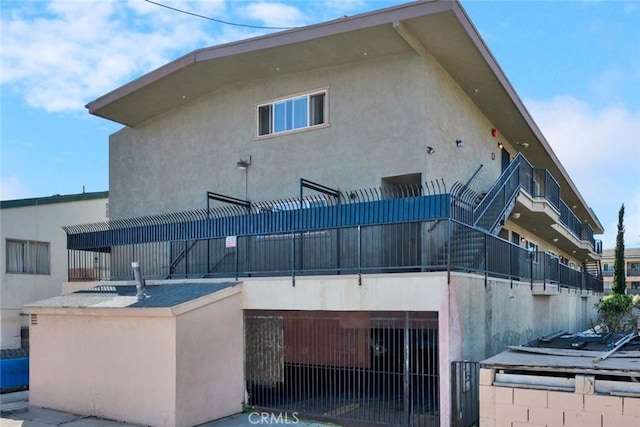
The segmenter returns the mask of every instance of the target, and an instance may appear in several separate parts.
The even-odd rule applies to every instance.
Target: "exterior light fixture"
[[[519,144],[524,148],[526,149],[527,147],[528,149],[529,143],[524,142],[524,143]]]
[[[430,154],[434,154],[435,152],[436,151],[432,148],[434,147],[428,146],[427,149],[427,153]]]
[[[558,240],[558,238],[554,238],[552,239],[555,244]]]
[[[251,157],[250,155],[248,160],[240,159],[236,164],[236,168],[240,170],[246,170],[251,163]]]
[[[512,217],[515,219],[519,219],[521,215],[521,213],[517,212],[516,212],[512,214]]]
[[[502,142],[498,142],[498,147],[499,149],[503,149],[504,146]]]
[[[496,128],[492,128],[491,130],[491,134],[493,137],[497,137],[498,135],[498,130]]]
[[[456,145],[459,149],[460,148],[464,147],[464,144],[462,140],[456,140]]]

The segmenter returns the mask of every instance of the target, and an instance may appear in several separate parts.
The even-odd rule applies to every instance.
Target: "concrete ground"
[[[0,427],[46,427],[63,425],[68,427],[140,427],[132,424],[99,418],[82,416],[28,405],[28,391],[4,394],[0,395]],[[272,417],[268,414],[250,413],[242,413],[200,425],[200,427],[233,427],[275,425],[283,425],[303,427],[326,427],[330,424],[304,420],[299,420],[290,416]]]

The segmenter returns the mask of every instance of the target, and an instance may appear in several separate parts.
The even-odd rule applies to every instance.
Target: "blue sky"
[[[108,190],[108,136],[121,126],[88,114],[83,105],[142,74],[192,50],[265,33],[270,31],[226,25],[164,9],[143,0],[111,1],[1,1],[0,75],[1,119],[0,196],[2,200],[73,193]],[[608,230],[603,237],[605,247],[613,247],[618,208],[625,202],[626,246],[640,246],[640,2],[632,1],[461,1],[488,46],[580,190]],[[249,25],[287,27],[306,25],[403,3],[399,1],[337,0],[291,1],[163,1],[159,2],[210,17]]]

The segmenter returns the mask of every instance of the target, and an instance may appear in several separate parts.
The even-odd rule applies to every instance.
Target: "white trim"
[[[273,137],[323,128],[330,127],[329,112],[329,92],[330,86],[327,86],[318,88],[285,96],[272,99],[255,105],[254,109],[255,119],[255,125],[254,140],[259,140]],[[260,119],[259,112],[261,107],[271,105],[272,107],[271,112],[273,120],[273,107],[276,103],[303,97],[307,97],[307,107],[310,108],[309,102],[310,96],[324,94],[324,109],[323,114],[324,122],[316,125],[306,125],[308,126],[277,132],[272,129],[270,133],[262,135],[259,134],[260,126]]]

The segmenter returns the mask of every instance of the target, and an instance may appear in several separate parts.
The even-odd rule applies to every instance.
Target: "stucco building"
[[[625,262],[625,272],[627,293],[634,294],[640,293],[640,248],[625,248],[624,256]],[[615,251],[614,249],[607,249],[602,251],[602,266],[604,282],[604,293],[610,293],[612,289],[614,271]]]
[[[245,349],[227,348],[224,357],[245,359],[244,374],[231,380],[243,384],[247,405],[332,419],[382,423],[447,426],[460,415],[452,412],[452,363],[461,360],[478,361],[516,344],[558,329],[584,330],[602,291],[599,242],[593,237],[604,230],[499,67],[461,6],[453,1],[418,2],[192,52],[87,104],[90,113],[125,125],[109,140],[111,222],[67,227],[71,266],[96,258],[109,261],[112,282],[132,280],[131,261],[138,261],[149,284],[180,280],[211,282],[237,280],[240,290]],[[34,305],[38,329],[65,314],[62,306],[46,312]],[[31,390],[39,405],[56,406],[47,393]],[[83,312],[100,316],[103,308],[88,304]],[[57,366],[60,376],[78,367],[70,363]],[[32,356],[32,364],[44,363],[45,349]],[[79,404],[75,412],[90,413],[92,408]]]
[[[22,306],[27,303],[62,294],[62,284],[69,280],[67,242],[63,226],[77,223],[106,221],[107,217],[108,192],[92,192],[88,193],[2,201],[0,203],[1,238],[0,243],[0,267],[1,271],[0,292],[0,311],[2,320],[1,349],[12,349],[21,348],[21,331],[29,327],[25,316],[21,316]],[[100,267],[92,264],[91,269]],[[95,277],[93,270],[90,277]]]

